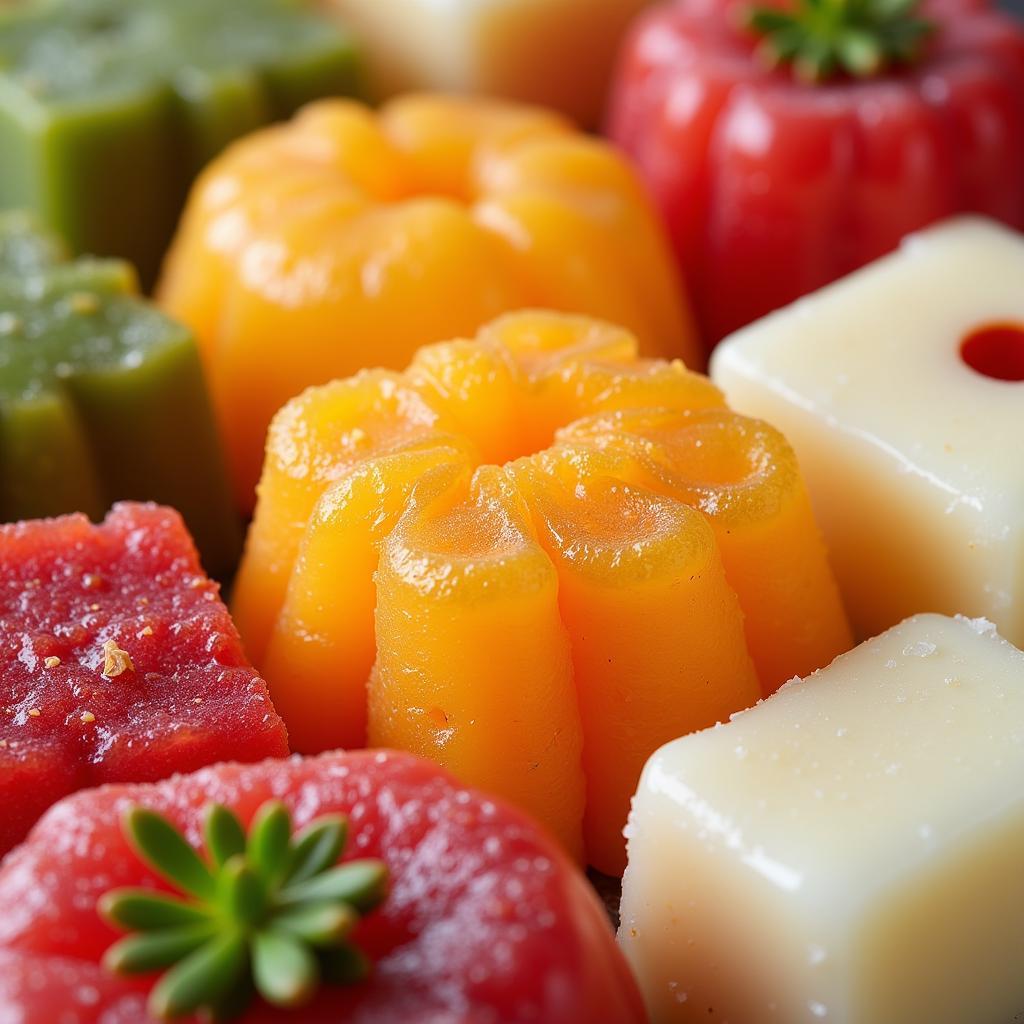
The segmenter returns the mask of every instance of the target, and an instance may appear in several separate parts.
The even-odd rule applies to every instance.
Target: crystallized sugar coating
[[[287,736],[261,678],[249,664],[215,583],[206,577],[178,514],[156,506],[121,504],[97,527],[80,515],[0,526],[0,805],[0,853],[10,848],[49,804],[77,788],[115,781],[150,781],[224,759],[251,760],[287,753]]]
[[[128,847],[120,829],[120,814],[132,803],[162,811],[198,845],[203,809],[214,800],[231,808],[247,823],[265,800],[278,797],[290,808],[297,829],[324,813],[345,813],[350,821],[346,858],[382,857],[390,867],[391,890],[380,910],[362,921],[353,938],[376,963],[369,983],[351,988],[328,988],[300,1015],[304,1024],[525,1024],[538,1021],[640,1023],[643,1019],[637,995],[615,948],[603,911],[584,879],[539,828],[520,814],[460,785],[449,774],[407,754],[363,751],[251,765],[222,765],[150,786],[114,786],[74,795],[53,808],[0,871],[0,997],[20,983],[3,979],[5,956],[33,957],[28,977],[38,972],[57,986],[63,978],[92,983],[94,966],[116,935],[95,914],[96,899],[109,888],[152,883],[153,877]],[[103,1005],[130,1006],[132,987],[124,984],[115,992],[104,990],[97,1012],[70,1017],[73,1024],[107,1023]],[[21,995],[29,1020],[42,1022],[53,1005],[43,989],[32,999]],[[280,1018],[270,1010],[255,1010],[244,1018],[247,1024]],[[23,961],[10,965],[12,975],[25,969]]]

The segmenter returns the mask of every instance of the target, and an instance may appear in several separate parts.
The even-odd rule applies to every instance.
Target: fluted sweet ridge
[[[598,321],[555,313],[523,312],[498,319],[473,339],[427,346],[404,374],[374,370],[306,392],[280,411],[272,427],[256,513],[236,591],[235,612],[249,651],[267,677],[296,749],[307,751],[372,742],[429,755],[474,783],[517,801],[545,821],[572,851],[607,871],[621,870],[627,805],[645,758],[662,742],[729,717],[787,679],[825,663],[851,643],[849,633],[793,453],[777,430],[729,411],[712,383],[675,362],[642,359],[629,332]]]

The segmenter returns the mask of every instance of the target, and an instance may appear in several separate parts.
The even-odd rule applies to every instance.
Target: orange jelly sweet
[[[239,502],[251,507],[269,421],[283,403],[306,388],[372,365],[403,369],[420,345],[474,332],[499,313],[528,306],[587,313],[627,325],[649,355],[677,356],[698,367],[702,360],[665,241],[641,185],[626,161],[607,144],[583,135],[554,113],[498,101],[422,96],[394,101],[376,112],[350,101],[332,100],[310,105],[292,122],[257,132],[215,161],[197,183],[158,291],[165,308],[192,327],[198,337],[233,469]]]
[[[271,427],[256,513],[236,590],[235,615],[251,654],[267,679],[295,749],[306,752],[370,743],[428,755],[472,783],[515,801],[543,820],[572,852],[607,872],[620,872],[624,863],[623,825],[642,765],[655,748],[675,737],[713,724],[850,647],[850,634],[792,450],[774,428],[731,412],[711,382],[676,363],[640,358],[632,334],[602,322],[545,311],[505,315],[480,331],[476,338],[423,347],[405,372],[370,371],[305,392],[282,409]]]

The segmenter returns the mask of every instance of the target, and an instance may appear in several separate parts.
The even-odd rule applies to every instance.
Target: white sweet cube
[[[1002,360],[1010,378],[1024,373],[1024,237],[985,220],[957,219],[906,240],[899,252],[733,335],[714,353],[712,375],[737,410],[767,419],[783,431],[796,449],[854,626],[861,636],[871,636],[909,615],[923,610],[988,616],[1013,641],[1024,646],[1024,380],[994,379],[969,367],[961,354],[962,343],[977,330],[995,325],[1011,326]]]
[[[375,92],[381,96],[412,89],[483,93],[553,106],[589,127],[600,120],[616,51],[629,21],[649,0],[320,0],[326,6],[339,12],[367,48]]]
[[[676,741],[656,752],[643,773],[629,825],[629,864],[624,881],[620,942],[640,980],[654,1024],[821,1024],[1010,1024],[1024,1009],[1024,655],[982,621],[922,614],[897,626],[723,725]]]

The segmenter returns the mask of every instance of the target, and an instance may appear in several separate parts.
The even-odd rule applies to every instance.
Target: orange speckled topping
[[[419,752],[535,813],[574,851],[607,872],[622,870],[622,827],[642,764],[659,744],[727,718],[785,680],[825,663],[852,643],[792,450],[776,430],[728,411],[716,387],[681,364],[640,358],[630,333],[599,321],[543,311],[508,315],[483,328],[477,337],[422,348],[405,374],[374,370],[307,391],[279,412],[270,432],[256,515],[236,588],[235,613],[249,651],[263,670],[296,750],[311,751],[369,743]]]

